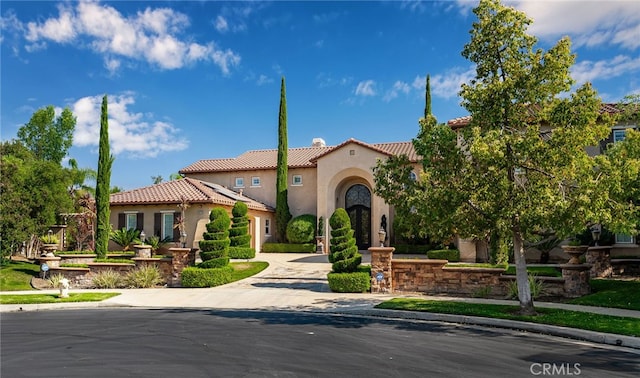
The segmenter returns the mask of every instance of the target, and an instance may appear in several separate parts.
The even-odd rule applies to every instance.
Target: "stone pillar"
[[[597,246],[593,247],[589,247],[586,254],[586,262],[591,265],[590,276],[592,278],[607,278],[612,276],[613,272],[610,255],[611,246]]]
[[[135,257],[140,258],[151,258],[151,246],[149,245],[134,245],[135,253]]]
[[[182,270],[189,265],[191,258],[191,248],[169,248],[169,250],[172,255],[172,271],[170,279],[167,284],[172,287],[181,287],[181,278]]]
[[[39,262],[40,266],[41,265],[46,263],[49,268],[59,268],[60,266],[61,257],[49,256],[42,256],[38,258]]]
[[[392,265],[391,261],[393,257],[394,247],[372,247],[368,248],[371,254],[371,267],[372,283],[371,292],[393,292],[392,281]]]
[[[564,280],[564,295],[567,297],[573,298],[586,295],[590,293],[589,279],[590,277],[590,271],[591,266],[587,264],[565,264],[559,266],[562,270],[562,276]]]

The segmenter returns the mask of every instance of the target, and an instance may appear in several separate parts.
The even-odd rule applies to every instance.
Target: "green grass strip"
[[[4,294],[0,295],[0,304],[32,304],[55,303],[80,302],[89,302],[102,301],[121,294],[119,293],[101,293],[103,292],[96,293],[90,292],[92,293],[70,293],[68,298],[60,298],[58,294]]]
[[[559,309],[541,308],[535,308],[539,315],[533,316],[516,315],[515,312],[519,310],[519,306],[488,304],[482,304],[448,301],[425,300],[414,298],[397,298],[378,304],[375,308],[449,314],[504,319],[559,326],[631,336],[640,336],[640,319],[596,314]]]
[[[270,265],[266,262],[257,261],[253,262],[233,262],[229,264],[234,268],[232,275],[232,282],[238,281],[243,279],[254,275],[266,269]]]
[[[0,267],[0,291],[12,291],[33,290],[30,284],[31,277],[38,276],[41,267],[37,264],[22,262],[10,261]]]

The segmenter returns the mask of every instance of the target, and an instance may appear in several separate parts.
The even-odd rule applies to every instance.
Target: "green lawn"
[[[238,281],[247,278],[256,274],[262,271],[267,268],[269,264],[266,262],[256,261],[254,262],[233,262],[229,264],[234,268],[232,275],[232,282]]]
[[[70,293],[68,298],[61,298],[56,294],[24,294],[20,295],[12,294],[4,294],[0,295],[0,304],[31,304],[54,303],[77,302],[85,302],[102,301],[115,296],[120,295],[120,293],[95,293]]]
[[[33,290],[30,284],[31,278],[39,276],[40,268],[38,264],[24,262],[10,261],[4,265],[0,266],[0,291],[12,291]]]
[[[640,279],[629,281],[601,279],[592,279],[590,284],[593,291],[592,294],[570,300],[568,303],[572,304],[594,306],[620,308],[640,311]]]
[[[449,314],[505,319],[560,326],[631,336],[640,336],[640,319],[634,318],[618,317],[557,309],[537,308],[538,316],[523,316],[514,314],[520,306],[505,305],[479,304],[462,302],[427,300],[412,298],[396,298],[380,304],[375,308],[411,311],[418,311]]]

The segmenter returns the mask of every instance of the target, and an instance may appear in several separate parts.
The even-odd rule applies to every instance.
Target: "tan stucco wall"
[[[362,184],[368,187],[371,192],[371,215],[372,245],[377,243],[377,231],[380,227],[380,219],[383,214],[389,216],[389,207],[382,199],[373,193],[374,183],[372,169],[376,164],[377,160],[387,158],[383,154],[354,143],[350,143],[320,158],[317,163],[317,173],[318,181],[317,200],[318,216],[322,216],[328,220],[336,208],[345,206],[344,199],[346,191],[353,185]]]
[[[207,230],[204,225],[209,222],[209,214],[212,208],[222,205],[202,204],[192,204],[185,212],[185,216],[186,220],[185,225],[187,236],[186,246],[198,249],[198,241],[202,239],[202,233]],[[168,205],[128,206],[111,206],[110,222],[114,231],[118,226],[118,214],[126,212],[139,212],[144,214],[144,231],[147,236],[152,236],[154,233],[154,214],[159,212],[170,211],[179,211],[178,205],[173,204]],[[259,252],[261,248],[261,244],[270,240],[271,235],[265,235],[265,220],[270,220],[272,230],[274,223],[274,214],[270,212],[266,212],[249,209],[248,215],[251,223],[250,232],[252,236],[251,246]],[[116,250],[120,248],[118,245],[110,241],[109,250]],[[221,206],[226,208],[231,218],[231,206]],[[255,245],[258,239],[260,245]]]
[[[218,184],[226,187],[238,192],[242,189],[244,195],[255,200],[275,208],[276,204],[276,170],[249,170],[251,171],[229,172],[222,172],[202,174],[189,174],[188,177]],[[288,170],[288,202],[292,216],[297,216],[303,214],[316,214],[316,189],[317,181],[315,168],[292,168]],[[294,175],[302,175],[302,186],[297,186],[292,185]],[[242,188],[235,187],[235,179],[241,176],[244,180],[245,186]],[[252,177],[260,177],[261,185],[258,187],[251,187]]]

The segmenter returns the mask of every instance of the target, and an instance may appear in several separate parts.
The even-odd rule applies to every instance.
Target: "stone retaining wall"
[[[515,276],[503,276],[504,269],[496,268],[485,268],[446,266],[448,260],[416,259],[393,259],[393,248],[376,247],[371,249],[372,292],[388,291],[393,292],[423,292],[427,294],[452,294],[485,296],[483,295],[500,296],[508,295],[509,283],[515,280]],[[586,264],[568,264],[561,266],[563,272],[563,277],[536,277],[543,282],[544,290],[543,295],[554,296],[575,297],[587,294],[590,289],[589,285],[590,265]]]

